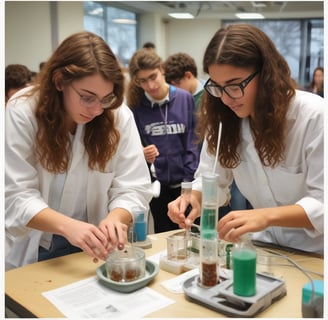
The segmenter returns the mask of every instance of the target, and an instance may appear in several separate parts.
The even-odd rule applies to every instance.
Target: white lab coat
[[[296,96],[291,105],[287,115],[287,129],[286,148],[284,154],[284,160],[275,168],[267,167],[262,165],[255,149],[250,129],[248,117],[242,120],[241,141],[239,150],[241,157],[241,164],[235,169],[226,169],[217,164],[215,172],[219,175],[219,201],[222,206],[227,199],[226,195],[229,194],[229,187],[234,178],[240,191],[250,202],[254,208],[263,208],[297,204],[303,207],[315,230],[298,228],[270,227],[263,231],[254,233],[253,239],[322,254],[324,241],[323,235],[324,231],[324,107],[324,99],[308,92],[296,91]],[[196,172],[192,188],[201,191],[201,176],[203,172],[213,171],[215,157],[207,153],[207,144],[204,140],[199,167]]]
[[[128,107],[124,104],[115,111],[117,127],[120,133],[120,140],[117,151],[106,167],[106,173],[88,170],[87,158],[83,142],[84,125],[78,125],[74,139],[72,160],[67,173],[59,206],[59,211],[69,216],[98,225],[101,220],[107,216],[108,212],[115,208],[123,208],[131,212],[138,208],[148,214],[149,204],[152,194],[149,172],[144,156],[143,150],[133,116]],[[37,261],[40,239],[45,236],[43,232],[26,227],[27,223],[40,211],[48,206],[52,190],[53,175],[39,165],[36,160],[34,150],[37,123],[34,115],[35,103],[34,98],[28,98],[22,97],[16,100],[17,94],[6,105],[5,132],[5,240],[6,269],[17,267]],[[81,203],[85,203],[84,212],[81,212]]]

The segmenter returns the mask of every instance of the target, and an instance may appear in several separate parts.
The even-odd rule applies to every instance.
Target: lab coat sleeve
[[[324,230],[324,151],[324,129],[323,112],[322,115],[315,118],[308,122],[306,130],[307,132],[304,141],[304,152],[308,170],[306,177],[306,189],[305,196],[296,203],[303,207],[307,214],[311,222],[314,227],[315,231],[305,229],[309,236],[313,235],[313,232],[323,234]]]
[[[132,112],[129,108],[124,105],[118,111],[118,115],[117,119],[120,132],[120,141],[116,155],[111,165],[111,170],[114,175],[112,183],[108,192],[108,210],[110,211],[116,208],[124,208],[135,215],[138,211],[143,211],[146,218],[149,210],[149,203],[152,197],[152,192],[150,176],[147,164],[144,156],[143,149],[140,138]]]
[[[5,222],[6,236],[10,238],[24,236],[30,229],[26,227],[27,224],[35,214],[48,206],[42,198],[40,192],[38,175],[36,161],[34,151],[34,146],[36,127],[36,123],[33,112],[33,98],[22,98],[18,100],[14,98],[7,104],[5,114]]]

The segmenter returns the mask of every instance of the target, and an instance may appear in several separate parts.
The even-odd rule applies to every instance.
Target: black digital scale
[[[286,288],[284,280],[268,275],[260,273],[257,273],[256,280],[256,295],[249,297],[244,297],[238,296],[233,293],[233,284],[232,279],[224,279],[219,283],[213,287],[207,288],[202,287],[199,279],[199,275],[196,275],[186,280],[183,285],[183,289],[186,297],[192,301],[200,304],[226,315],[234,317],[252,317],[265,309],[272,304],[272,303],[286,295]]]

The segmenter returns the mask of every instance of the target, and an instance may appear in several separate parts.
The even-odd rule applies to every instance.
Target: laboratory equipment
[[[145,276],[145,254],[143,249],[135,247],[130,246],[126,246],[123,250],[116,249],[111,252],[107,258],[105,264],[106,271],[107,277],[113,281],[120,282],[127,282],[136,280]]]
[[[225,315],[236,317],[252,317],[268,307],[277,300],[286,295],[286,289],[285,280],[264,274],[257,273],[256,277],[257,287],[256,295],[249,297],[244,297],[233,294],[233,282],[232,278],[222,279],[219,283],[214,286],[206,289],[201,283],[198,275],[193,276],[185,281],[183,285],[183,289],[186,297],[193,302],[198,303]]]
[[[256,291],[256,259],[257,257],[256,250],[251,241],[251,238],[249,234],[245,234],[240,237],[239,243],[238,241],[235,245],[232,251],[233,289],[234,294],[242,296],[251,296],[255,295]]]
[[[147,227],[145,219],[145,216],[143,212],[140,212],[137,216],[137,217],[134,224],[134,232],[136,236],[136,241],[145,241],[147,237]]]
[[[219,280],[218,273],[218,237],[217,233],[218,209],[218,174],[207,173],[202,176],[202,203],[200,225],[200,278],[201,284],[205,287],[215,286]]]

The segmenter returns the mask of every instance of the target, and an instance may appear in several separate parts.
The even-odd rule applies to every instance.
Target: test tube
[[[181,185],[181,197],[183,197],[186,202],[189,203],[190,203],[190,199],[192,188],[192,182],[182,182]]]
[[[207,173],[202,176],[202,203],[201,222],[200,227],[201,225],[201,238],[205,238],[210,239],[217,236],[217,232],[216,230],[218,218],[218,174]]]
[[[200,241],[200,279],[202,287],[211,287],[215,286],[218,282],[218,274],[217,270],[218,260],[218,242],[217,238],[205,239],[207,238],[201,238]]]
[[[200,275],[201,285],[205,287],[211,287],[216,285],[219,279],[217,270],[218,262],[218,241],[217,228],[218,214],[218,194],[217,190],[218,186],[218,174],[207,173],[202,176],[202,207],[200,229]]]

